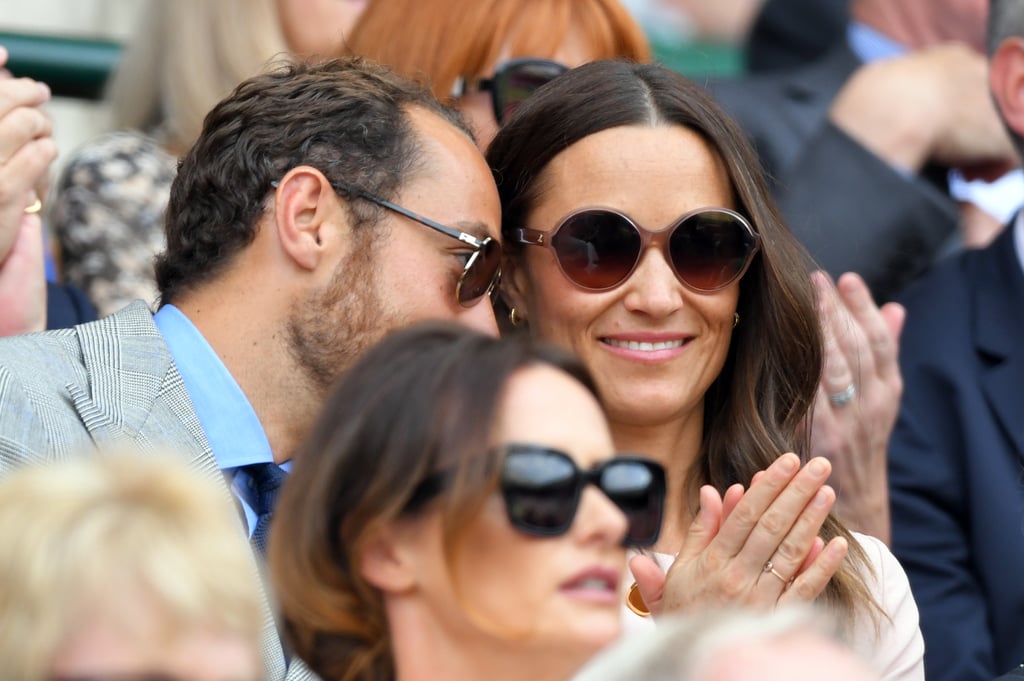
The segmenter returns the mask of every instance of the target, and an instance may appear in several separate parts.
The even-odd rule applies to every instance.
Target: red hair
[[[645,35],[628,11],[616,0],[389,0],[370,3],[351,33],[347,46],[352,54],[368,57],[392,68],[402,75],[428,84],[437,98],[448,101],[457,77],[472,78],[487,75],[487,70],[501,58],[532,57],[551,58],[566,41],[572,28],[580,30],[595,59],[626,59],[639,62],[650,62],[651,54]]]

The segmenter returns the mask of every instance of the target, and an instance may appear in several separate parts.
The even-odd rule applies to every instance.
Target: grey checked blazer
[[[71,328],[23,336],[0,339],[0,476],[22,465],[59,460],[89,452],[99,446],[126,442],[144,451],[158,449],[180,453],[199,474],[219,481],[227,496],[232,494],[218,467],[180,375],[146,305],[139,300],[105,319]],[[285,659],[267,595],[264,591],[264,632],[262,650],[268,681],[317,679],[298,659],[294,660],[285,674]]]

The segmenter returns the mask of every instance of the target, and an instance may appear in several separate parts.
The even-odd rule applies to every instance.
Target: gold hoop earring
[[[734,314],[734,320],[733,325],[732,325],[734,329],[737,327],[740,321],[740,316],[738,312]]]
[[[517,308],[513,306],[510,310],[508,317],[510,324],[514,327],[519,327],[523,321],[522,317],[518,313]]]

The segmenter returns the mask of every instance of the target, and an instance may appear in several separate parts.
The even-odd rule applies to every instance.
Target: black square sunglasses
[[[492,78],[458,79],[452,91],[452,97],[460,97],[473,92],[490,92],[495,120],[499,125],[503,125],[516,109],[540,87],[568,70],[567,66],[551,60],[530,58],[521,58],[507,61],[499,64]]]
[[[660,464],[644,457],[621,454],[608,459],[590,469],[580,469],[569,455],[559,450],[538,445],[517,443],[505,446],[500,451],[503,456],[499,485],[510,524],[519,531],[532,536],[553,537],[565,534],[571,526],[578,508],[583,489],[590,483],[596,486],[627,516],[628,528],[623,544],[632,547],[652,546],[658,539],[662,521],[666,488],[664,469]],[[441,471],[430,476],[418,485],[405,508],[407,512],[415,511],[443,491],[449,481],[451,471]]]

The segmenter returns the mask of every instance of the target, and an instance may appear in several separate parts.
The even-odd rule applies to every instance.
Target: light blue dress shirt
[[[255,526],[257,517],[250,499],[247,474],[237,469],[250,464],[272,462],[273,455],[263,427],[244,393],[211,346],[187,317],[173,305],[164,305],[154,316],[154,321],[162,336],[181,376],[218,465],[228,478],[233,492],[240,502],[246,518],[250,536]],[[286,471],[290,470],[291,462],[285,462],[281,467]]]

